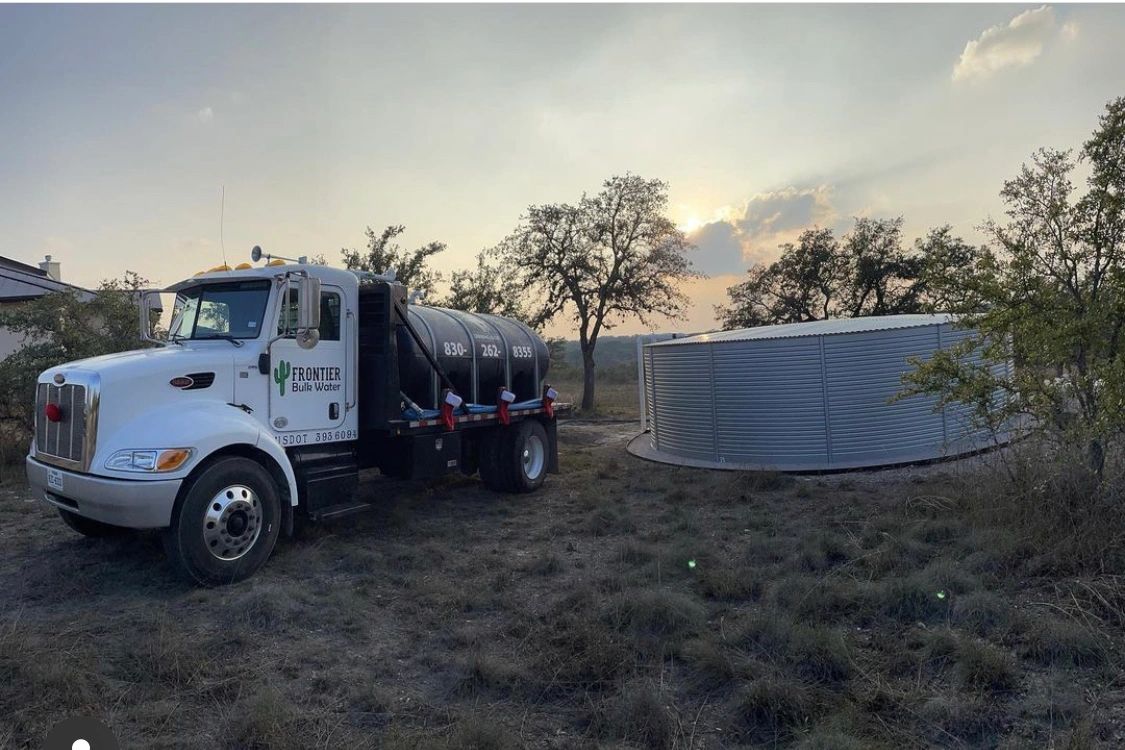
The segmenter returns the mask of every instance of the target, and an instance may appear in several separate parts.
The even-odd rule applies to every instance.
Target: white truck
[[[32,491],[57,508],[67,524],[82,534],[101,537],[130,529],[162,529],[167,554],[176,569],[196,584],[215,585],[246,579],[268,559],[280,534],[290,535],[299,519],[323,520],[367,508],[356,496],[359,471],[370,467],[400,478],[429,478],[452,472],[477,473],[491,489],[512,492],[535,491],[548,473],[558,471],[555,391],[544,383],[549,355],[544,341],[518,320],[408,304],[406,288],[389,277],[274,259],[263,265],[222,266],[171,286],[176,301],[166,336],[153,337],[153,292],[141,296],[141,337],[153,343],[147,348],[68,363],[47,370],[37,378],[35,436],[25,463]]]

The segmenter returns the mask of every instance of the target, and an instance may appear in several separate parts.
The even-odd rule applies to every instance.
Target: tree
[[[595,396],[595,350],[600,334],[628,317],[647,324],[653,315],[678,316],[687,302],[678,285],[695,275],[684,253],[691,247],[685,236],[666,215],[668,185],[629,174],[609,178],[595,196],[585,196],[576,204],[550,204],[530,207],[515,232],[505,244],[505,264],[531,299],[529,310],[532,322],[539,326],[566,312],[577,326],[583,361],[582,409],[593,409]]]
[[[347,268],[381,274],[393,268],[398,281],[426,297],[434,292],[436,283],[441,280],[441,273],[428,268],[429,259],[447,249],[444,243],[432,241],[412,251],[405,250],[395,241],[406,229],[401,225],[390,225],[378,234],[370,227],[366,228],[367,246],[364,251],[346,248],[341,250],[343,262]]]
[[[1125,356],[1122,345],[1125,307],[1125,97],[1109,103],[1092,138],[1086,142],[1078,158],[1090,167],[1086,193],[1075,200],[1071,175],[1077,163],[1071,152],[1042,148],[1001,191],[1008,219],[1003,223],[991,221],[984,227],[995,247],[983,249],[952,281],[970,292],[974,308],[962,321],[980,333],[957,349],[939,353],[907,375],[908,392],[936,394],[942,402],[954,401],[972,404],[979,421],[996,424],[1024,415],[1033,429],[1069,444],[1082,446],[1087,471],[1101,482],[1107,446],[1120,438],[1125,422]],[[1012,371],[988,366],[992,362],[1011,359],[1019,365]]]
[[[847,317],[874,316],[918,312],[921,308],[920,287],[915,283],[921,270],[920,258],[903,250],[902,243],[902,217],[891,219],[861,218],[856,218],[854,228],[844,239],[842,250],[844,255],[846,287],[844,294],[842,314]]]
[[[926,236],[915,240],[915,254],[922,260],[917,281],[918,296],[927,312],[967,313],[980,311],[984,303],[975,287],[969,283],[969,272],[983,259],[984,249],[967,243],[962,238],[954,236],[949,224],[931,230]]]
[[[780,257],[771,264],[754,266],[749,270],[747,280],[727,289],[730,304],[716,306],[716,312],[725,329],[774,324],[804,322],[830,318],[922,312],[926,297],[926,266],[923,245],[917,244],[911,252],[902,248],[902,217],[892,219],[856,218],[853,230],[839,243],[830,229],[813,228],[803,231],[796,244],[788,243],[779,246]]]
[[[122,279],[103,281],[89,300],[77,290],[56,291],[0,310],[0,326],[23,339],[24,345],[0,362],[0,419],[29,429],[33,427],[33,409],[36,379],[41,371],[66,362],[143,347],[139,335],[138,291],[149,287],[149,282],[134,272],[127,272]]]
[[[495,314],[514,318],[526,322],[530,319],[523,302],[523,289],[517,276],[508,272],[498,263],[491,260],[497,251],[481,251],[476,258],[476,268],[452,272],[449,295],[440,302],[441,306],[470,312]]]
[[[803,231],[796,245],[789,243],[780,246],[781,256],[776,262],[767,266],[760,265],[750,268],[748,280],[727,289],[731,302],[729,306],[719,306],[715,309],[725,329],[780,323],[803,322],[827,318],[835,311],[844,281],[844,268],[839,246],[830,229],[813,228]]]

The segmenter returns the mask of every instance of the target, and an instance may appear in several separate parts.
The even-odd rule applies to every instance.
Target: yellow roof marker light
[[[244,262],[240,263],[233,268],[237,271],[240,270],[246,270],[254,268],[250,263]]]
[[[267,266],[276,266],[285,265],[286,261],[279,259],[273,259],[267,263]]]

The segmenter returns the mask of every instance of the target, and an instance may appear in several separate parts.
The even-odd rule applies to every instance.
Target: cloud
[[[714,276],[744,271],[748,265],[743,256],[743,246],[739,231],[733,224],[725,220],[721,220],[705,224],[689,233],[689,239],[697,246],[697,251],[690,256],[695,269],[708,276]]]
[[[804,229],[814,225],[822,225],[831,219],[835,213],[830,201],[831,189],[825,185],[813,188],[801,189],[790,187],[776,191],[757,194],[747,202],[743,216],[736,222],[743,239],[743,246],[748,253],[759,258],[772,254],[778,244],[791,241]]]
[[[196,112],[195,116],[198,121],[203,124],[207,124],[213,121],[214,117],[214,112],[211,106],[206,106]]]
[[[696,269],[710,276],[726,274],[740,274],[756,262],[770,261],[777,256],[777,246],[794,240],[805,228],[828,225],[837,215],[831,201],[831,188],[826,185],[808,188],[786,187],[781,189],[757,194],[747,200],[740,210],[730,212],[728,217],[707,223],[689,232],[688,237],[699,249],[692,257]]]
[[[1064,40],[1069,41],[1067,42],[1074,41],[1078,37],[1080,30],[1079,24],[1075,21],[1068,21],[1060,28],[1060,34]]]
[[[953,71],[953,81],[963,81],[986,78],[1004,69],[1024,67],[1032,63],[1042,53],[1044,46],[1056,33],[1057,28],[1054,10],[1049,6],[1044,5],[1039,8],[1023,12],[1013,18],[1005,25],[1001,24],[986,29],[978,38],[967,43]],[[1064,28],[1064,34],[1075,32],[1077,27],[1068,23]]]

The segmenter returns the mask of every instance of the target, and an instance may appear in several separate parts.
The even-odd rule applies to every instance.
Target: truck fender
[[[284,450],[270,434],[263,430],[261,424],[241,410],[222,403],[198,403],[188,410],[177,404],[170,404],[144,411],[99,442],[97,462],[102,462],[117,449],[152,447],[191,447],[198,452],[198,456],[179,470],[160,475],[153,475],[152,479],[184,479],[209,457],[237,445],[246,445],[261,451],[274,460],[285,478],[291,506],[297,505],[298,501],[296,480],[290,461]],[[104,475],[133,479],[146,479],[133,474],[103,470]]]
[[[298,490],[295,475],[289,458],[284,449],[271,433],[259,429],[258,438],[255,447],[269,455],[280,467],[285,477],[288,486],[290,505],[294,507],[298,505]]]

